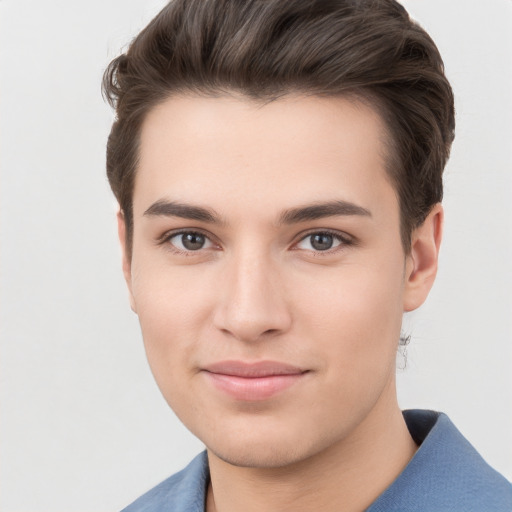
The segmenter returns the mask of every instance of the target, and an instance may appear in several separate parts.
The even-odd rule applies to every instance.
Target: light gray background
[[[174,417],[159,394],[146,363],[136,317],[130,312],[121,273],[114,218],[116,207],[104,176],[104,146],[113,116],[100,97],[100,80],[104,67],[165,3],[157,0],[91,0],[87,2],[4,0],[0,1],[1,154],[1,380],[0,511],[5,512],[96,512],[118,509],[185,464],[202,447]],[[408,350],[408,368],[398,373],[401,406],[443,409],[490,463],[512,480],[512,168],[511,136],[512,132],[512,2],[508,0],[409,0],[405,4],[438,43],[455,91],[458,114],[457,136],[446,174],[446,227],[438,280],[426,305],[405,320],[413,338]]]

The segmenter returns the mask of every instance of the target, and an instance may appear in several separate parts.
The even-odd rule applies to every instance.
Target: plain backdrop
[[[105,143],[113,117],[99,94],[103,69],[165,3],[157,0],[91,0],[84,2],[57,0],[0,0],[1,199],[0,508],[2,512],[96,512],[121,509],[140,494],[186,464],[203,446],[184,429],[168,408],[153,381],[144,355],[137,319],[130,311],[121,272],[115,225],[116,206],[104,175]],[[405,408],[420,407],[445,411],[489,462],[512,480],[512,95],[512,2],[508,0],[411,0],[404,3],[438,43],[456,95],[457,135],[446,174],[446,227],[437,282],[426,304],[404,321],[412,336],[405,370],[398,370],[400,404]]]

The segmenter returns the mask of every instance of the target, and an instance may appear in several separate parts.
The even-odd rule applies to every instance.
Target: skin
[[[396,402],[395,359],[403,312],[415,309],[425,300],[435,278],[442,225],[442,207],[436,205],[422,226],[413,232],[411,253],[404,254],[400,236],[400,215],[396,194],[386,174],[386,130],[379,116],[369,107],[348,99],[288,96],[264,105],[238,96],[208,98],[189,95],[170,98],[149,113],[142,128],[139,165],[133,196],[134,228],[132,259],[126,258],[124,219],[119,213],[119,235],[124,248],[123,266],[132,308],[139,315],[148,361],[164,397],[181,420],[207,446],[211,473],[207,511],[361,510],[369,506],[403,469],[416,450]],[[289,387],[263,400],[237,399],[217,388],[204,368],[224,360],[282,362],[299,368],[305,373]],[[343,201],[369,213],[344,211],[311,219],[293,219],[290,213],[308,206]],[[205,208],[215,219],[178,217],[174,208],[160,207],[168,203]],[[179,229],[204,235],[191,251],[185,248]],[[328,250],[319,250],[310,235],[327,233]]]

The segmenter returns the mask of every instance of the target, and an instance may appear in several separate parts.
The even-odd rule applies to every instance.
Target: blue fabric
[[[205,508],[206,493],[209,481],[209,471],[206,450],[195,457],[186,468],[170,477],[140,497],[133,503],[121,512],[204,512]]]
[[[393,483],[369,508],[366,512],[452,512],[456,511],[473,512],[512,512],[512,485],[502,476],[490,467],[455,427],[445,414],[429,411],[413,410],[404,412],[404,417],[412,437],[420,446],[416,453],[404,470]]]
[[[489,466],[455,427],[445,414],[432,411],[410,410],[403,413],[411,435],[420,446],[415,455],[403,471],[386,491],[368,508],[368,512],[512,512],[512,485],[502,476]],[[169,478],[142,496],[122,512],[204,512],[209,475],[207,455],[203,451],[185,469]]]

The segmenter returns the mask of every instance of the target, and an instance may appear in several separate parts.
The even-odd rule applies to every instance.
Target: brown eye
[[[323,252],[335,249],[339,246],[351,244],[350,240],[338,234],[327,232],[315,232],[307,235],[297,244],[296,248],[310,251]]]
[[[188,250],[196,250],[200,249],[204,246],[205,242],[205,238],[203,235],[196,233],[189,233],[181,235],[181,240],[184,247]]]
[[[315,250],[322,251],[328,250],[332,248],[334,242],[334,238],[331,234],[321,233],[310,235],[310,244]]]
[[[169,238],[169,242],[176,248],[181,251],[198,251],[202,249],[208,248],[212,246],[211,242],[206,236],[201,233],[197,232],[183,232],[174,235]]]

